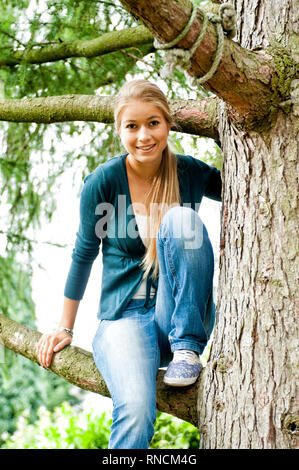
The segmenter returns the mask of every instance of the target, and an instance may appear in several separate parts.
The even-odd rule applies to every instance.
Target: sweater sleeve
[[[101,189],[101,171],[97,171],[87,176],[84,181],[84,185],[81,193],[80,202],[80,222],[72,255],[72,260],[65,286],[64,293],[65,297],[75,300],[82,300],[90,274],[93,263],[99,252],[100,243],[100,239],[96,232],[96,225],[100,217],[96,213],[96,208],[103,200],[103,195]]]
[[[209,169],[207,181],[204,194],[207,197],[217,201],[221,201],[222,199],[222,187],[221,172],[216,168],[208,165]]]
[[[190,180],[192,185],[200,187],[201,195],[217,201],[222,201],[222,187],[221,172],[217,168],[210,165],[199,159],[192,156],[185,156],[184,160],[186,163],[189,170],[189,174]]]

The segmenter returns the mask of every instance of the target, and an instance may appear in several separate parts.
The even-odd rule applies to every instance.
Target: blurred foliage
[[[110,431],[111,420],[105,412],[99,417],[93,412],[84,413],[79,409],[73,408],[66,402],[58,406],[52,412],[43,407],[38,410],[38,418],[34,424],[29,424],[26,412],[19,418],[16,431],[12,436],[2,435],[2,439],[7,439],[1,448],[18,449],[103,449],[108,447]]]
[[[16,430],[12,436],[2,433],[3,443],[1,449],[107,449],[110,435],[110,427],[113,422],[109,411],[98,415],[93,411],[84,411],[79,407],[72,407],[67,403],[63,403],[51,412],[42,406],[38,411],[38,418],[34,424],[30,424],[28,420],[28,412],[19,417]],[[155,425],[155,433],[150,445],[149,449],[197,449],[199,445],[199,430],[189,423],[183,421],[159,411]]]
[[[27,418],[28,422],[34,422],[37,417],[37,411],[42,404],[52,411],[59,404],[66,400],[73,404],[78,403],[79,399],[72,395],[71,390],[75,388],[61,378],[50,373],[24,357],[4,348],[0,344],[0,391],[0,444],[2,432],[12,433],[15,429],[18,418],[27,410],[28,414]],[[21,323],[33,328],[35,327],[35,319],[34,304],[31,297],[30,275],[22,269],[22,265],[18,264],[11,253],[6,258],[0,256],[0,293],[0,312]]]
[[[199,445],[199,433],[198,429],[189,423],[165,413],[159,412],[157,414],[157,419],[155,425],[155,433],[150,444],[150,449],[186,449],[190,448],[194,449],[198,449]]]
[[[38,411],[38,418],[34,424],[30,424],[26,412],[19,418],[16,430],[12,436],[8,436],[6,433],[2,434],[2,439],[7,439],[0,448],[17,449],[104,449],[108,447],[110,431],[111,420],[105,412],[100,416],[96,416],[94,412],[83,413],[81,409],[72,408],[69,403],[64,402],[59,406],[55,408],[52,412],[42,406]]]
[[[3,219],[2,231],[14,234],[14,239],[8,244],[7,250],[20,245],[21,235],[25,235],[28,228],[38,228],[41,220],[50,219],[55,209],[55,199],[53,195],[59,184],[59,176],[72,167],[75,160],[81,159],[86,169],[85,174],[91,171],[100,163],[121,152],[121,145],[112,125],[107,125],[103,133],[96,123],[82,123],[75,122],[49,125],[24,123],[0,123],[0,136],[2,140],[0,160],[0,190],[1,204],[7,204],[6,215]],[[190,95],[191,89],[183,72],[176,69],[171,79],[161,80],[160,71],[163,61],[163,52],[150,53],[145,56],[138,48],[118,51],[95,58],[74,58],[41,64],[30,64],[22,63],[16,66],[0,66],[0,94],[7,98],[17,98],[68,94],[93,94],[114,95],[117,89],[128,79],[139,76],[164,83],[164,90],[169,98],[186,98]],[[139,24],[124,8],[119,1],[64,0],[59,2],[55,0],[33,0],[11,1],[0,0],[0,54],[15,50],[26,52],[30,49],[46,45],[75,40],[90,40],[108,32],[135,26]],[[73,137],[74,145],[66,149],[63,144],[66,138]],[[181,134],[172,134],[172,140],[180,147]],[[209,94],[202,88],[191,92],[204,97]],[[194,144],[195,152],[198,139],[189,138],[190,144]],[[85,132],[92,136],[88,143],[84,143]]]

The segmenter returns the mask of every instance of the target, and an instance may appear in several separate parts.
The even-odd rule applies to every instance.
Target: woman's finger
[[[70,344],[71,342],[71,338],[65,337],[67,338],[65,338],[57,344],[56,345],[53,350],[55,352],[57,352],[64,348],[66,346]]]
[[[48,348],[48,338],[46,338],[42,344],[41,349],[40,358],[41,356],[41,365],[44,367],[46,367],[46,356]]]
[[[47,345],[47,347],[45,350],[44,359],[45,367],[49,367],[50,364],[52,359],[53,351],[54,348],[53,339],[50,339],[50,340]]]
[[[48,335],[44,334],[40,339],[38,342],[36,350],[39,361],[40,362],[43,367],[44,365],[43,359],[44,357],[44,349],[46,348],[47,340]]]
[[[45,335],[42,335],[37,343],[36,347],[36,351],[38,355],[39,354],[42,348],[45,337]]]

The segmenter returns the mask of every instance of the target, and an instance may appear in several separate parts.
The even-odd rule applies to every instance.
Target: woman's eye
[[[153,122],[152,120],[150,124],[152,125],[150,126],[157,126],[159,123],[159,121],[155,120]]]
[[[132,123],[130,125],[129,123],[126,127],[126,128],[131,129],[135,129],[136,125]]]

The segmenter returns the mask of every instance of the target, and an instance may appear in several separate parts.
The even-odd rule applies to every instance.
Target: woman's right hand
[[[52,358],[54,352],[58,352],[59,351],[72,342],[72,335],[63,330],[59,331],[49,334],[43,334],[37,344],[36,350],[39,361],[42,366],[46,368],[50,366]]]

